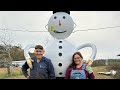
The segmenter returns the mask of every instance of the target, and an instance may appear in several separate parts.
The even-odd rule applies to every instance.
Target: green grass
[[[25,79],[25,77],[24,77],[20,68],[14,68],[11,75],[8,75],[7,72],[7,68],[0,68],[0,79]]]
[[[108,72],[110,71],[106,68],[109,66],[95,66],[97,67],[93,67],[92,66],[95,77],[95,79],[116,79],[112,76],[108,75],[97,74],[97,72]]]
[[[26,79],[22,73],[21,69],[19,68],[17,68],[13,69],[12,75],[10,76],[7,75],[7,69],[5,68],[0,68],[0,79]],[[104,75],[97,74],[97,72],[106,72],[107,71],[108,72],[109,71],[108,66],[94,66],[96,67],[92,67],[94,72],[95,78],[96,79],[116,79],[116,78],[112,76]]]

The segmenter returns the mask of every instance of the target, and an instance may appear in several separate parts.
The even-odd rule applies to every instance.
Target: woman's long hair
[[[74,61],[74,57],[77,53],[83,60],[83,57],[81,53],[79,52],[75,52],[72,57],[72,64],[71,62],[70,67],[76,67],[76,63]]]

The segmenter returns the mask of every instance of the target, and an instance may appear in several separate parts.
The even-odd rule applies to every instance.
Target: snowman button
[[[62,43],[62,41],[59,41],[59,43]]]
[[[59,56],[62,56],[62,53],[59,53]]]
[[[62,65],[62,63],[57,64],[61,67]]]
[[[59,46],[59,49],[62,49],[62,46]]]
[[[64,73],[60,72],[59,74],[62,75]]]

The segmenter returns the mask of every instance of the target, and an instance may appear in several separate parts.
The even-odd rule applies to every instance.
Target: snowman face
[[[72,32],[74,28],[74,23],[72,19],[69,14],[68,14],[64,12],[58,12],[54,14],[53,14],[49,20],[48,23],[48,30],[50,34],[54,37],[58,39],[64,39],[68,37]]]

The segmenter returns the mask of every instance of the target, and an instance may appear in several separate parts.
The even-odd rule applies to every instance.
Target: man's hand
[[[32,68],[32,64],[33,60],[30,58],[26,60],[29,67]]]
[[[87,65],[86,68],[86,72],[87,70],[90,75],[93,71],[90,65]]]

